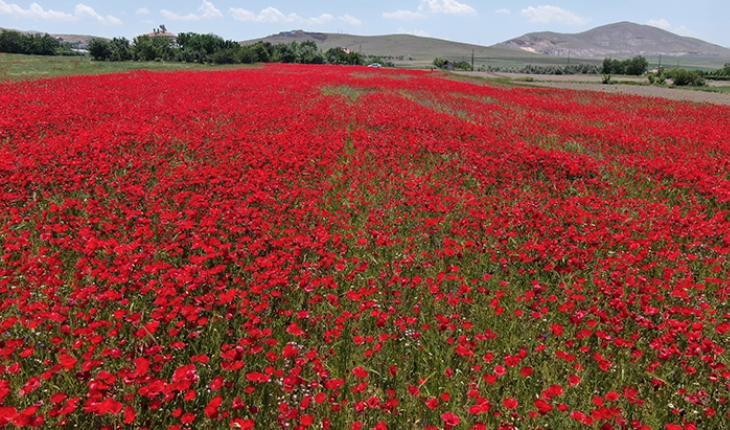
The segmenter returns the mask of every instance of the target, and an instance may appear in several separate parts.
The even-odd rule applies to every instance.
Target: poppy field
[[[263,68],[219,71],[137,72],[0,84],[0,428],[169,429],[661,429],[728,428],[730,419],[730,218],[730,108],[593,92],[499,87],[451,79],[440,73],[325,66],[270,65]]]

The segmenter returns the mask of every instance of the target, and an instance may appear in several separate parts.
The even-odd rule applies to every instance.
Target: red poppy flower
[[[460,418],[458,416],[451,412],[446,412],[441,415],[442,420],[443,420],[446,427],[449,428],[457,426],[460,422]]]

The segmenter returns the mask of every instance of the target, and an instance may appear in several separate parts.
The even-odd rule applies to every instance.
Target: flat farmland
[[[206,71],[144,71],[0,83],[0,428],[169,429],[527,429],[683,429],[728,427],[730,320],[730,107],[601,92],[519,87],[459,81],[443,73],[330,66],[269,65],[258,68]]]
[[[603,76],[599,75],[547,75],[512,73],[458,72],[454,74],[486,79],[488,81],[494,81],[530,87],[539,87],[558,88],[579,91],[597,91],[611,93],[620,93],[645,97],[665,98],[673,100],[730,105],[730,85],[725,81],[707,81],[707,86],[692,88],[648,85],[647,77],[639,76],[612,76],[612,84],[602,84]]]

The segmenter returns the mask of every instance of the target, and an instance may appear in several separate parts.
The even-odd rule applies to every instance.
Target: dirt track
[[[618,84],[601,84],[602,76],[568,75],[534,75],[507,73],[461,72],[458,74],[488,78],[506,78],[519,80],[515,83],[538,87],[561,88],[581,91],[586,90],[629,94],[650,97],[655,97],[696,102],[730,105],[730,94],[662,87]],[[628,77],[620,76],[615,80],[645,82],[647,78],[639,77]],[[532,82],[518,81],[526,78],[533,78]]]

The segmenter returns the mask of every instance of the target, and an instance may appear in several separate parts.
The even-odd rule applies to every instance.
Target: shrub
[[[472,71],[472,67],[470,63],[465,61],[461,61],[459,62],[455,62],[454,65],[454,69],[458,70],[471,71]]]
[[[616,59],[606,58],[604,60],[602,69],[602,73],[606,74],[635,75],[641,75],[647,71],[648,67],[648,62],[644,56],[635,56],[633,58],[621,61]]]
[[[88,45],[88,50],[93,60],[98,61],[104,61],[109,60],[112,54],[112,48],[110,43],[106,40],[97,38],[92,38]]]
[[[645,57],[641,56],[637,56],[630,59],[624,61],[625,69],[625,73],[628,75],[632,75],[639,76],[646,72],[648,68],[648,62]]]
[[[681,69],[674,69],[668,72],[668,76],[672,79],[673,85],[678,86],[703,86],[706,84],[704,78],[700,73],[696,71],[692,71]]]

